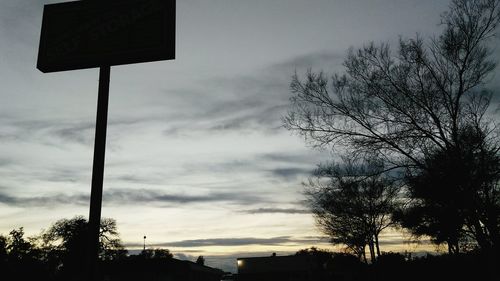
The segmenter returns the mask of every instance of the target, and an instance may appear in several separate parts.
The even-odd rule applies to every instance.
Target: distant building
[[[238,258],[237,261],[238,274],[237,280],[240,281],[316,281],[326,280],[326,272],[323,265],[313,256],[277,256],[273,255],[274,256],[266,257]]]
[[[169,259],[129,259],[105,262],[102,266],[103,280],[108,281],[195,281],[220,281],[224,272],[221,270],[202,265],[197,264],[193,262],[171,258]]]

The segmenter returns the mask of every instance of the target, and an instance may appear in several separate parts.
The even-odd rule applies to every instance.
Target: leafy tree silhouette
[[[57,260],[59,265],[57,266],[62,266],[62,275],[67,276],[84,275],[83,271],[87,252],[88,230],[88,221],[82,216],[77,216],[71,219],[61,219],[54,223],[46,232],[41,235],[45,245]],[[99,256],[101,260],[109,260],[118,259],[125,256],[126,252],[119,239],[115,219],[104,218],[101,220],[100,237],[100,249]]]
[[[5,263],[7,260],[7,237],[0,235],[0,263]]]
[[[142,251],[141,252],[139,255],[140,258],[145,259],[169,259],[173,258],[173,254],[167,249],[155,248],[157,249],[146,249]]]
[[[317,223],[323,232],[329,236],[334,244],[343,244],[359,257],[366,261],[365,248],[368,244],[372,262],[380,255],[379,235],[383,230],[392,225],[391,214],[396,208],[398,203],[397,199],[399,188],[392,180],[380,173],[384,170],[383,163],[374,158],[363,160],[344,158],[342,164],[331,164],[319,167],[315,173],[317,178],[306,185],[306,194],[309,206],[314,214]]]
[[[439,150],[425,157],[427,169],[414,174],[407,175],[407,181],[410,193],[414,199],[406,209],[398,211],[396,215],[404,226],[410,229],[415,235],[430,235],[436,243],[446,242],[450,253],[459,253],[461,249],[470,248],[470,241],[475,241],[483,249],[491,248],[499,243],[499,221],[500,207],[497,202],[500,198],[498,183],[500,179],[500,158],[497,152],[497,148],[484,141],[485,137],[481,131],[473,127],[462,129],[458,135],[459,145],[451,151]],[[470,213],[480,211],[480,214]]]
[[[204,265],[205,263],[205,258],[203,256],[199,256],[196,261],[196,263],[200,265]]]
[[[330,252],[331,251],[319,249],[315,247],[310,247],[312,248],[302,249],[300,250],[295,253],[296,256],[308,256],[316,258],[317,261],[320,267],[323,267],[327,262],[331,261],[334,255],[334,253]]]
[[[24,238],[24,227],[19,227],[21,228],[12,230],[9,234],[10,238],[10,242],[7,247],[9,259],[12,260],[22,260],[27,259],[36,258],[36,255],[32,255],[35,253],[35,247],[29,241]]]

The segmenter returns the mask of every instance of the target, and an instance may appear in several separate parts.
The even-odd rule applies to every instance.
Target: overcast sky
[[[333,72],[342,70],[341,64],[349,46],[359,47],[368,42],[396,42],[399,37],[430,36],[439,31],[439,14],[447,9],[448,1],[422,0],[177,0],[176,60],[112,67],[111,76],[108,134],[102,216],[116,218],[123,242],[131,248],[141,247],[143,234],[147,236],[147,245],[168,248],[175,253],[190,255],[232,255],[256,253],[291,252],[310,246],[327,247],[327,242],[315,227],[313,219],[302,203],[301,184],[318,163],[332,158],[328,151],[315,151],[307,147],[302,139],[282,128],[280,118],[285,114],[290,96],[288,85],[294,72],[303,73],[309,68]],[[11,229],[23,226],[29,235],[36,234],[58,219],[88,214],[98,76],[98,69],[82,70],[44,74],[35,69],[43,5],[62,1],[38,0],[0,0],[0,195],[0,233],[7,234]],[[386,247],[400,245],[402,238],[389,232],[385,238]]]

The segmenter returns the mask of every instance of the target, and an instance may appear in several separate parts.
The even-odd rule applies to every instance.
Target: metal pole
[[[110,70],[110,66],[101,66],[99,74],[99,82],[95,137],[93,164],[92,176],[91,195],[90,202],[89,223],[88,268],[89,280],[97,280],[98,276],[98,264],[99,238],[102,198],[105,157],[107,122],[109,92]]]

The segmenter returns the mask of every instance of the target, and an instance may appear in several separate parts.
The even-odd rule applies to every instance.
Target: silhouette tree
[[[2,270],[2,277],[7,280],[33,280],[37,278],[45,278],[49,276],[49,269],[44,260],[44,254],[37,244],[38,237],[30,237],[26,238],[23,227],[12,230],[7,237],[0,235],[0,267]]]
[[[0,235],[0,264],[1,264],[7,261],[7,237]]]
[[[199,256],[196,261],[196,264],[203,265],[205,264],[205,258],[203,256]]]
[[[152,259],[154,256],[154,249],[145,249],[143,250],[142,250],[138,256],[144,259]]]
[[[141,252],[139,256],[144,259],[169,259],[173,258],[173,254],[167,249],[164,249],[158,248],[156,249],[146,249],[142,251]]]
[[[109,218],[102,218],[101,221],[99,237],[100,237],[100,246],[101,252],[99,257],[104,260],[110,260],[122,258],[127,255],[127,251],[122,244],[119,234],[117,230],[116,220]]]
[[[46,231],[37,236],[26,237],[22,227],[10,231],[8,236],[0,235],[0,265],[2,269],[2,275],[9,280],[74,280],[84,276],[82,270],[86,267],[82,266],[84,260],[88,238],[86,234],[87,228],[87,222],[81,215],[70,219],[63,219],[56,222]],[[100,260],[112,260],[124,257],[127,253],[119,239],[115,220],[103,218],[101,226],[100,243]]]
[[[19,227],[21,228],[12,230],[9,234],[9,240],[6,248],[8,252],[8,260],[18,260],[32,259],[37,258],[38,254],[35,254],[36,250],[34,245],[30,241],[25,239],[24,234],[24,227]]]
[[[167,249],[155,249],[154,252],[153,258],[162,259],[169,259],[173,258],[173,254]]]
[[[427,169],[407,176],[408,187],[413,200],[405,210],[400,210],[396,216],[404,226],[410,229],[414,234],[431,236],[436,243],[447,242],[449,253],[459,253],[461,248],[468,248],[471,238],[483,248],[490,248],[494,245],[498,245],[500,207],[498,203],[500,199],[500,191],[498,184],[500,177],[500,158],[497,154],[497,147],[493,148],[484,142],[484,136],[473,128],[469,128],[460,132],[459,138],[460,146],[453,151],[437,151],[426,157],[426,163]],[[473,210],[481,210],[485,213],[475,214],[467,213]],[[470,220],[476,216],[481,216],[480,220]],[[476,225],[477,221],[481,221],[481,225]]]
[[[326,250],[319,249],[315,247],[311,247],[311,248],[302,249],[296,252],[295,255],[298,256],[303,256],[314,257],[316,260],[318,264],[321,267],[328,262],[332,260],[334,253],[330,251]]]
[[[71,219],[61,219],[54,223],[46,232],[42,234],[42,238],[46,247],[57,257],[59,264],[63,266],[63,274],[78,274],[84,268],[82,265],[85,261],[87,247],[88,235],[87,237],[88,224],[87,220],[81,216],[77,216]],[[100,237],[100,247],[99,256],[101,260],[110,260],[119,258],[125,256],[126,252],[119,239],[115,219],[104,218],[101,220]]]
[[[321,230],[331,238],[333,244],[343,244],[360,258],[363,257],[366,263],[365,246],[369,246],[371,260],[373,261],[380,255],[379,234],[393,223],[390,216],[397,206],[398,186],[386,176],[380,174],[384,167],[380,161],[372,160],[360,160],[344,158],[344,165],[332,164],[319,167],[315,174],[317,179],[311,179],[306,188],[306,194],[309,205]]]
[[[493,130],[496,124],[485,117],[491,98],[491,92],[484,87],[484,82],[495,68],[495,64],[489,58],[491,50],[488,44],[500,20],[500,0],[452,0],[449,12],[442,14],[443,32],[439,37],[426,42],[420,37],[400,40],[397,54],[393,55],[388,44],[376,46],[373,42],[356,51],[351,49],[344,63],[346,70],[344,75],[334,75],[330,82],[323,73],[308,72],[304,81],[297,74],[293,77],[290,88],[294,95],[291,99],[292,106],[284,121],[286,127],[304,136],[314,147],[330,147],[358,155],[376,151],[384,160],[388,169],[405,169],[407,174],[411,175],[427,173],[430,169],[427,156],[438,152],[447,154],[446,159],[463,159],[457,156],[466,154],[461,142],[461,132],[472,128],[482,136],[481,141],[494,152],[498,151]],[[498,198],[498,186],[487,177],[476,177],[477,182],[459,187],[453,185],[453,189],[470,188],[467,193],[475,199],[475,203],[466,205],[460,211],[481,248],[489,246],[487,240],[497,244],[499,240],[491,236],[498,236],[498,208],[500,201],[481,194],[481,186],[490,186],[490,195]],[[474,162],[465,165],[468,175],[479,170]],[[461,199],[454,198],[445,202],[450,203]],[[428,211],[429,215],[444,215]],[[461,193],[453,192],[447,196],[454,196]],[[437,184],[433,184],[434,188],[442,188]],[[494,208],[487,202],[495,202]],[[454,206],[448,206],[447,210],[453,210]],[[453,211],[448,218],[452,220]]]

